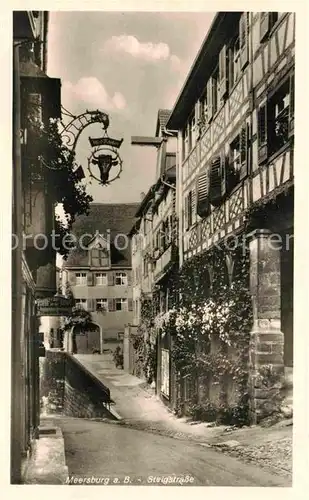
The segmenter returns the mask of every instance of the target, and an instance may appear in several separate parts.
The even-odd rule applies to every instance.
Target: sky
[[[133,146],[130,143],[132,135],[154,136],[155,132],[158,108],[172,109],[174,104],[213,19],[215,13],[205,12],[153,12],[51,11],[48,35],[48,65],[47,72],[49,76],[60,78],[62,83],[62,105],[73,114],[79,114],[92,109],[99,109],[108,113],[110,118],[109,136],[119,139],[124,138],[119,152],[123,161],[123,170],[119,179],[107,186],[100,186],[94,179],[87,189],[96,202],[140,202],[142,192],[146,192],[155,181],[156,159],[156,148]],[[88,137],[99,137],[102,133],[102,129],[98,124],[90,125],[82,134],[76,149],[77,159],[87,173],[88,158],[91,150]],[[63,122],[68,119],[63,115]]]

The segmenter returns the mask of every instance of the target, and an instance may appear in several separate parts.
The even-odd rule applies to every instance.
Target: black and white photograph
[[[208,1],[204,10],[169,9],[170,2],[161,10],[124,10],[103,9],[70,10],[65,8],[36,11],[12,10],[12,104],[12,216],[10,485],[127,486],[140,486],[266,487],[293,488],[293,446],[294,290],[294,181],[295,101],[295,34],[298,12],[258,11],[219,10]],[[307,328],[303,327],[297,333],[305,338]]]

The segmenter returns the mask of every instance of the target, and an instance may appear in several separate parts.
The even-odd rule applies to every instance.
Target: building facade
[[[30,11],[13,11],[13,166],[12,221],[13,244],[12,259],[12,369],[11,482],[17,484],[23,482],[23,471],[31,452],[34,439],[38,437],[40,408],[39,393],[39,357],[42,353],[39,347],[39,323],[36,313],[36,298],[52,296],[56,291],[56,274],[55,270],[56,254],[49,243],[43,249],[40,243],[40,237],[51,233],[54,218],[53,203],[41,171],[34,172],[33,167],[38,161],[37,144],[31,132],[35,123],[38,127],[52,118],[59,118],[61,114],[60,91],[60,80],[46,76],[47,56],[48,12]]]
[[[64,264],[62,272],[63,293],[69,287],[76,305],[90,312],[93,326],[89,331],[76,334],[76,347],[78,353],[102,352],[108,349],[114,350],[117,345],[122,345],[124,334],[125,326],[132,323],[133,317],[131,243],[127,235],[135,215],[137,204],[92,204],[89,215],[80,217],[75,222],[72,231],[82,244],[82,248],[77,248],[71,251],[67,260]]]
[[[150,377],[155,384],[157,393],[167,405],[172,405],[172,393],[171,388],[175,386],[170,380],[175,376],[171,358],[172,342],[170,335],[165,335],[159,325],[160,319],[169,309],[171,298],[169,292],[174,272],[178,265],[178,252],[176,206],[176,138],[174,134],[166,130],[166,124],[171,112],[167,110],[158,110],[155,138],[133,138],[133,144],[157,146],[157,162],[156,183],[152,185],[140,204],[136,214],[137,220],[130,233],[132,240],[132,267],[134,279],[133,286],[133,293],[136,298],[135,307],[135,323],[139,328],[146,350],[152,351],[154,360],[154,369]],[[152,324],[146,316],[151,310]]]
[[[263,392],[256,381],[263,368],[281,374],[276,381],[283,388],[283,369],[291,371],[293,366],[293,173],[295,30],[295,13],[261,12],[220,12],[216,16],[172,111],[167,127],[178,132],[177,185],[180,267],[197,256],[205,254],[220,243],[243,238],[249,251],[250,271],[250,290],[253,307],[253,326],[251,331],[249,359],[250,371],[249,383],[251,420],[255,422],[272,410],[271,391],[276,392],[270,381],[268,386],[271,390]],[[276,240],[280,245],[270,244]]]

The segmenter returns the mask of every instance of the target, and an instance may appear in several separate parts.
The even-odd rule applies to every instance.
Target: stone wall
[[[41,409],[41,414],[61,414],[81,418],[116,418],[108,411],[108,401],[110,397],[109,389],[107,388],[87,371],[74,357],[67,353],[58,351],[46,351],[46,357],[40,359],[40,387]]]

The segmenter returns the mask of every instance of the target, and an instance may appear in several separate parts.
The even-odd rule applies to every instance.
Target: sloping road
[[[58,422],[64,434],[66,458],[71,484],[102,484],[106,483],[110,484],[153,485],[160,485],[166,476],[182,478],[183,481],[193,478],[187,485],[195,486],[291,486],[288,480],[271,475],[256,467],[239,462],[236,458],[230,457],[206,447],[191,442],[179,440],[125,427],[115,423],[109,423],[69,417],[60,417]]]

